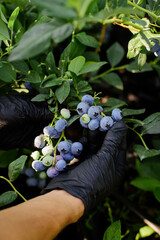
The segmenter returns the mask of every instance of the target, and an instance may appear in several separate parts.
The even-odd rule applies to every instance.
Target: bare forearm
[[[68,193],[62,190],[56,190],[41,196],[37,197],[26,202],[18,205],[14,207],[9,208],[0,212],[0,239],[7,240],[22,240],[51,240],[63,229],[68,225],[77,221],[83,214],[84,210],[84,206],[83,202],[79,199],[74,197]]]

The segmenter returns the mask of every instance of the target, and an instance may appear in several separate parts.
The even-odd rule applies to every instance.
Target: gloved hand
[[[34,139],[37,135],[41,134],[43,129],[47,124],[51,122],[53,115],[49,110],[47,104],[44,102],[32,102],[30,97],[27,95],[15,95],[10,95],[0,96],[0,149],[5,150],[13,148],[34,148]]]
[[[96,206],[99,201],[104,199],[104,197],[112,192],[117,189],[123,177],[125,168],[126,142],[126,138],[127,128],[123,121],[121,120],[114,125],[105,135],[103,142],[99,150],[95,148],[92,149],[94,153],[93,155],[89,154],[89,157],[83,161],[72,166],[65,171],[60,173],[59,175],[52,179],[42,193],[42,194],[50,191],[54,189],[61,189],[65,190],[72,195],[82,200],[85,206],[85,213],[87,213]],[[92,140],[90,146],[95,146],[93,137],[89,140]],[[95,141],[97,142],[97,138]]]

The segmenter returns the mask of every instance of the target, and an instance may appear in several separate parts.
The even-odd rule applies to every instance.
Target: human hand
[[[85,206],[85,212],[88,212],[95,207],[98,202],[103,199],[107,195],[117,189],[123,177],[125,168],[126,141],[127,128],[122,120],[113,125],[113,126],[106,134],[103,140],[103,142],[99,150],[97,151],[95,142],[99,141],[93,137],[89,140],[93,142],[88,143],[90,147],[89,150],[89,157],[83,161],[75,164],[75,166],[68,167],[65,171],[60,173],[59,175],[52,179],[42,193],[45,193],[54,189],[62,189],[66,191],[72,195],[82,200]],[[91,146],[95,146],[95,148],[92,148],[94,154],[91,155]]]
[[[27,148],[33,148],[34,138],[41,133],[43,127],[47,125],[53,118],[53,114],[49,110],[47,104],[44,102],[32,102],[30,97],[25,95],[6,95],[4,96],[0,96],[0,139],[3,141],[0,141],[0,149],[6,150],[6,149],[26,147]]]

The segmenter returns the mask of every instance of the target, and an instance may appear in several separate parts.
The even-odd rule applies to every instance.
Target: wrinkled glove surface
[[[33,148],[34,138],[41,133],[42,133],[43,127],[47,125],[53,118],[53,114],[49,110],[45,102],[38,103],[40,102],[32,102],[30,97],[25,95],[6,95],[4,96],[0,96],[0,140],[1,138],[0,145],[0,149],[5,150],[13,148],[19,148],[24,147],[29,148]]]
[[[95,141],[93,136],[90,137],[91,144],[89,144],[88,151],[93,151],[94,154],[91,155],[91,152],[88,155],[89,157],[74,166],[70,168],[66,169],[66,171],[62,172],[56,177],[52,179],[42,193],[42,194],[55,189],[61,189],[65,190],[75,197],[80,198],[83,202],[85,206],[85,213],[87,213],[96,206],[99,201],[103,200],[106,195],[112,192],[117,189],[123,178],[125,167],[126,145],[126,138],[127,128],[122,120],[115,124],[105,135],[103,142],[99,150],[97,152],[95,142],[99,141],[96,135]],[[91,133],[94,135],[94,132]],[[91,150],[91,146],[93,147]]]

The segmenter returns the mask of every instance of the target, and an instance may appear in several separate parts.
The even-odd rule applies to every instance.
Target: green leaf
[[[100,58],[99,54],[93,51],[86,51],[84,54],[84,56],[87,62],[88,61],[100,62]]]
[[[136,124],[134,126],[134,130],[136,128],[144,125],[143,121],[136,119],[128,119],[126,118],[124,119],[125,123],[132,123]]]
[[[128,46],[127,58],[131,59],[132,58],[136,57],[140,52],[143,45],[143,44],[140,40],[140,36],[141,35],[137,34],[135,35],[134,35],[132,39],[129,41]]]
[[[17,194],[15,191],[6,191],[8,192],[4,192],[4,193],[0,195],[0,207],[2,207],[11,203],[16,199],[18,195]]]
[[[91,90],[92,90],[92,88],[87,81],[80,81],[79,83],[78,81],[77,88],[79,92],[87,92]]]
[[[10,61],[14,61],[21,60],[33,57],[41,53],[49,47],[52,34],[55,28],[55,26],[47,23],[43,23],[41,24],[37,24],[35,25],[27,31],[24,34],[18,44],[18,46],[13,49],[8,59]]]
[[[23,155],[17,159],[9,164],[8,170],[8,174],[10,181],[12,181],[16,180],[19,175],[23,169],[26,161],[27,160],[27,156],[25,155]]]
[[[16,71],[14,67],[10,63],[6,62],[0,62],[0,79],[5,82],[13,82],[11,81],[16,80]]]
[[[12,32],[14,25],[15,21],[19,13],[20,9],[18,6],[12,13],[9,19],[8,23],[8,27]]]
[[[74,7],[78,13],[79,17],[82,18],[84,17],[87,11],[87,10],[91,4],[94,0],[84,0],[86,1],[80,0],[76,0],[78,1],[72,0],[67,0],[67,6],[72,7]]]
[[[99,70],[101,66],[105,65],[107,63],[105,62],[86,62],[81,69],[78,74],[79,75],[84,74],[89,72],[93,72]]]
[[[137,59],[136,61],[134,61],[127,66],[126,69],[128,71],[134,73],[140,73],[144,72],[151,71],[153,70],[149,63],[146,62],[142,68],[141,71],[139,71]]]
[[[151,236],[155,231],[149,226],[144,226],[139,229],[139,233],[141,238],[145,238]]]
[[[0,18],[0,40],[9,40],[10,38],[8,30],[6,25]]]
[[[72,60],[71,61],[68,67],[68,70],[75,73],[77,75],[82,68],[85,62],[85,58],[83,56],[79,56],[77,57]]]
[[[30,100],[33,101],[39,102],[44,101],[49,98],[49,94],[39,94],[37,95]]]
[[[138,177],[133,180],[131,182],[132,185],[140,189],[147,191],[153,191],[156,187],[160,187],[160,181],[156,179],[152,178],[144,177]]]
[[[12,150],[8,150],[4,151],[6,150],[1,150],[0,153],[0,168],[4,168],[8,167],[9,164],[17,157],[18,149],[10,149]]]
[[[6,0],[2,1],[5,2],[9,3],[14,4],[22,8],[24,8],[28,2],[28,0]]]
[[[140,72],[146,62],[147,58],[147,55],[143,53],[140,53],[138,57],[138,64],[139,70]]]
[[[65,1],[51,0],[32,0],[33,4],[34,2],[35,4],[43,9],[46,9],[51,16],[63,19],[73,19],[77,17],[76,11],[73,9],[65,6]]]
[[[123,106],[127,104],[125,102],[121,100],[116,98],[110,97],[106,103],[100,105],[105,106],[114,107],[118,105],[121,106]]]
[[[127,6],[127,0],[118,0],[120,1],[114,0],[106,0],[106,8],[109,9],[114,9],[119,7],[123,7]]]
[[[46,58],[46,62],[45,60],[46,64],[46,69],[48,74],[56,73],[54,74],[58,73],[57,72],[55,60],[54,56],[52,52],[49,52]]]
[[[29,70],[28,64],[24,61],[15,61],[17,62],[12,62],[12,64],[14,67],[20,74],[27,75]]]
[[[152,1],[154,0],[148,0],[149,6],[149,10],[159,15],[160,11],[160,0]]]
[[[160,187],[156,187],[153,191],[153,193],[156,199],[160,202]]]
[[[148,159],[142,162],[141,163],[139,166],[139,173],[140,177],[147,177],[154,178],[160,181],[160,176],[159,172],[160,166],[160,162],[156,161],[156,158],[155,161],[152,157],[151,159]]]
[[[39,75],[36,71],[32,70],[30,71],[29,71],[24,80],[24,81],[28,82],[37,83],[41,82],[41,79]]]
[[[108,83],[109,84],[118,89],[123,90],[123,83],[121,79],[118,74],[114,73],[109,73],[104,75],[103,74],[102,79]]]
[[[137,144],[136,144],[135,144],[133,148],[134,148],[134,150],[138,155],[141,160],[145,160],[143,159],[154,157],[160,155],[160,150],[152,149],[147,149],[149,150],[145,149],[146,148],[141,145]]]
[[[124,117],[127,116],[132,115],[136,115],[143,114],[144,113],[146,109],[145,108],[141,109],[133,109],[123,108],[122,111],[122,113]]]
[[[103,239],[104,240],[120,240],[121,238],[121,225],[120,220],[117,221],[112,223],[107,229],[104,234]]]
[[[55,94],[60,104],[64,102],[64,101],[68,96],[70,92],[70,83],[68,82],[64,82],[61,86],[56,89]]]
[[[99,42],[93,37],[89,35],[88,35],[84,32],[82,32],[80,33],[76,35],[75,34],[75,38],[79,41],[84,45],[90,47],[98,49],[100,48],[99,46]]]
[[[113,68],[115,66],[119,63],[121,63],[119,62],[123,59],[125,52],[121,45],[117,42],[115,42],[107,51],[107,56],[108,60]]]
[[[54,30],[52,34],[52,38],[55,43],[59,43],[63,41],[71,35],[73,30],[73,26],[69,23],[63,25],[59,27],[58,27]]]
[[[154,113],[149,116],[143,120],[144,124],[142,129],[141,132],[142,135],[147,134],[159,134],[160,132],[160,112],[155,112],[157,113]]]
[[[0,10],[0,17],[3,21],[5,23],[8,25],[8,22],[1,8]]]
[[[57,78],[55,74],[52,74],[48,76],[49,77],[44,78],[41,84],[41,87],[44,88],[48,87],[52,87],[56,86],[61,85],[64,80],[65,79]]]
[[[76,114],[77,115],[72,116],[67,122],[68,122],[67,126],[69,126],[78,119],[80,118],[80,116]]]

